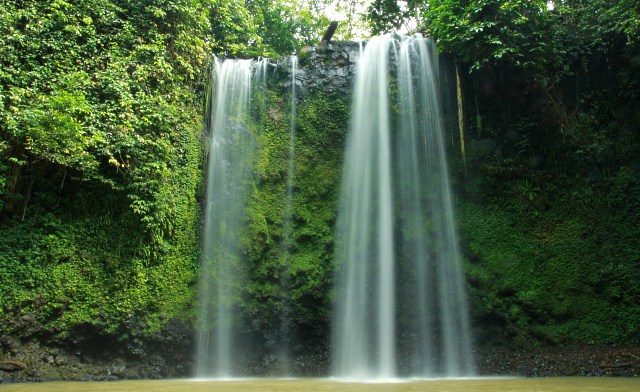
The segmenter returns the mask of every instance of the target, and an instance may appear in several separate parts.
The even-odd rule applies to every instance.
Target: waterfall
[[[289,140],[288,163],[286,192],[286,208],[284,220],[284,234],[286,245],[285,254],[288,254],[290,250],[292,230],[293,202],[293,190],[295,174],[295,157],[296,153],[295,148],[296,131],[297,99],[296,83],[297,65],[298,60],[296,56],[290,56],[291,69],[290,102],[290,117]]]
[[[298,58],[295,55],[290,57],[290,70],[291,76],[289,94],[290,92],[290,111],[289,144],[287,162],[285,212],[283,217],[281,283],[281,292],[283,307],[280,314],[280,324],[281,346],[278,353],[280,365],[280,371],[283,375],[290,376],[292,372],[291,365],[291,347],[293,342],[292,329],[290,288],[291,282],[289,275],[293,235],[293,194],[295,175],[295,163],[296,151],[295,149],[296,135],[297,95],[296,82]]]
[[[266,59],[252,60],[215,60],[211,76],[210,99],[210,129],[202,243],[202,255],[199,288],[199,300],[196,376],[225,378],[248,375],[251,371],[249,363],[253,363],[264,354],[248,335],[239,333],[248,316],[241,307],[251,266],[243,259],[240,242],[243,234],[248,200],[254,179],[252,173],[260,150],[254,132],[261,133],[255,118],[267,111],[269,106],[267,88],[269,69],[275,66]],[[291,375],[290,362],[292,339],[289,268],[293,226],[293,191],[295,174],[296,86],[297,57],[292,56],[291,61],[291,106],[288,157],[286,177],[286,204],[283,218],[280,269],[281,282],[280,337],[277,347],[266,348],[268,352],[278,358],[278,373],[285,375]]]
[[[248,60],[226,60],[222,62],[216,59],[212,73],[210,136],[209,143],[201,269],[198,326],[197,377],[231,377],[234,373],[234,364],[239,344],[235,333],[238,322],[237,302],[246,267],[243,262],[239,247],[243,217],[247,197],[252,165],[256,148],[255,138],[248,125],[253,63]]]
[[[420,36],[408,37],[387,35],[372,38],[366,45],[358,63],[353,101],[353,109],[345,156],[336,238],[336,297],[332,322],[333,376],[355,379],[383,379],[401,376],[424,377],[458,377],[472,374],[474,370],[469,331],[468,310],[456,234],[443,135],[443,124],[437,88],[437,72],[433,44]]]

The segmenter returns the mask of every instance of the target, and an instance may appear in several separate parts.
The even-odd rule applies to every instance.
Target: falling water
[[[286,208],[284,220],[284,236],[286,239],[287,254],[290,249],[290,239],[292,232],[292,228],[293,190],[295,174],[295,156],[296,126],[297,104],[296,78],[297,70],[297,62],[298,60],[296,56],[290,56],[291,70],[290,103],[290,117],[289,140],[288,160],[287,181]]]
[[[333,321],[333,374],[338,377],[362,379],[382,379],[400,376],[431,377],[471,375],[473,371],[468,313],[455,228],[443,137],[443,127],[437,92],[437,76],[432,43],[419,36],[405,37],[387,35],[371,39],[365,47],[358,64],[350,131],[345,156],[340,208],[338,214],[336,256],[339,265],[336,278],[336,299]]]
[[[395,373],[395,330],[394,253],[391,170],[391,137],[390,104],[387,93],[389,45],[386,38],[373,38],[366,47],[359,61],[357,73],[350,133],[346,152],[337,238],[342,241],[338,244],[337,256],[343,264],[338,277],[339,285],[335,319],[334,360],[334,373],[338,376],[369,378],[375,374],[381,377],[393,377]]]
[[[221,62],[216,59],[212,75],[211,128],[208,155],[208,161],[200,289],[200,302],[197,371],[198,377],[229,377],[233,375],[234,361],[238,348],[237,338],[234,332],[237,321],[237,301],[245,270],[239,248],[239,241],[252,161],[256,145],[255,139],[248,125],[252,72],[252,62],[247,60],[228,60]]]
[[[290,70],[291,74],[290,87],[290,120],[289,135],[288,162],[287,171],[285,211],[283,219],[283,228],[281,278],[281,291],[283,307],[280,313],[280,320],[281,326],[280,331],[281,341],[278,355],[280,364],[280,371],[283,375],[287,376],[291,375],[292,370],[290,361],[292,340],[292,329],[291,325],[292,321],[290,313],[291,308],[290,299],[290,283],[289,275],[292,246],[293,224],[293,194],[295,174],[295,157],[297,101],[296,83],[298,56],[290,56]]]

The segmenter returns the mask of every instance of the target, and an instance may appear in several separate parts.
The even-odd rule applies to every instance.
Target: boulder
[[[7,360],[5,361],[1,361],[0,364],[0,370],[6,372],[12,372],[21,371],[27,368],[26,364],[20,361],[11,360]]]

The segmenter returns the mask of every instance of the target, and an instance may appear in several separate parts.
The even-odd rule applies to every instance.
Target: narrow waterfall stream
[[[291,349],[295,339],[290,312],[291,308],[291,289],[290,268],[292,247],[294,199],[295,167],[296,147],[295,149],[296,136],[297,95],[296,80],[298,59],[295,55],[290,57],[290,72],[291,76],[289,92],[290,96],[289,135],[288,157],[286,179],[286,190],[285,211],[283,219],[281,280],[281,294],[283,306],[280,316],[280,324],[281,346],[278,353],[280,373],[286,376],[291,376]]]
[[[277,359],[270,373],[286,376],[291,375],[291,352],[295,339],[295,332],[292,327],[289,272],[293,231],[293,195],[295,172],[296,111],[297,99],[296,83],[297,57],[293,56],[289,59],[291,77],[288,145],[286,155],[285,190],[279,265],[279,331],[275,341],[264,348],[264,343],[255,344],[251,335],[242,328],[248,316],[241,303],[247,300],[247,284],[252,271],[242,247],[242,237],[246,230],[246,210],[256,178],[255,165],[262,148],[259,138],[263,131],[258,117],[270,107],[267,90],[270,68],[276,67],[266,59],[252,60],[216,60],[211,77],[210,110],[210,128],[207,169],[199,298],[197,357],[196,377],[225,379],[244,376],[250,373],[251,364],[263,354]]]
[[[420,36],[408,37],[388,35],[372,38],[367,44],[358,64],[349,137],[346,149],[340,207],[338,214],[336,256],[339,265],[336,278],[336,301],[334,310],[332,347],[334,376],[352,379],[387,379],[401,376],[422,377],[455,377],[471,375],[474,370],[466,299],[455,228],[443,137],[443,125],[437,87],[437,72],[432,43]]]
[[[200,311],[198,319],[197,377],[229,377],[234,375],[234,359],[237,353],[234,328],[238,314],[236,310],[239,292],[238,287],[244,276],[244,268],[239,241],[251,171],[251,167],[256,147],[255,138],[248,126],[249,107],[252,83],[253,63],[249,60],[227,60],[223,62],[216,60],[212,76],[214,88],[212,92],[211,126],[208,159],[200,286]]]

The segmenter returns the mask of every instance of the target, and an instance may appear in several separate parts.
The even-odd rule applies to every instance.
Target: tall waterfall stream
[[[353,97],[353,109],[343,175],[341,204],[338,212],[337,257],[340,266],[337,274],[335,311],[333,317],[333,376],[358,379],[385,379],[400,376],[435,377],[456,377],[472,375],[474,371],[467,306],[454,220],[443,135],[443,123],[438,94],[437,70],[432,43],[420,36],[406,37],[388,35],[373,38],[367,44],[359,61]],[[398,106],[398,113],[392,113],[392,105]]]

